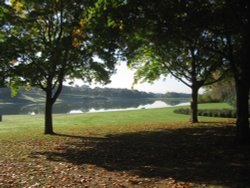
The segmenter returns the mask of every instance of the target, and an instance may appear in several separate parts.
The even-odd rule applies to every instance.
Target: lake
[[[188,99],[182,100],[142,100],[130,99],[126,100],[126,99],[122,100],[100,100],[84,101],[72,103],[63,102],[55,104],[53,108],[53,114],[64,114],[87,113],[102,112],[111,111],[134,110],[144,109],[161,108],[174,106],[189,105]],[[28,114],[32,115],[39,114],[44,114],[44,103],[33,103],[31,104],[0,104],[0,114],[7,115],[13,115]]]

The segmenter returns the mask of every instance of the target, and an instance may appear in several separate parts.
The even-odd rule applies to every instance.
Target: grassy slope
[[[152,123],[175,122],[188,121],[190,116],[173,113],[173,109],[180,107],[174,107],[172,108],[149,109],[141,110],[122,111],[114,112],[91,113],[87,114],[68,114],[54,115],[54,123],[55,131],[61,133],[67,133],[72,131],[86,128],[94,130],[95,129],[102,129],[101,132],[105,131],[105,129],[111,128],[115,126],[126,126],[134,124],[139,125],[139,124]],[[33,116],[29,115],[9,115],[3,117],[3,122],[0,123],[0,139],[8,139],[15,136],[15,139],[26,139],[32,137],[42,137],[41,134],[43,131],[43,125],[44,119],[43,115],[37,115]],[[229,106],[225,103],[215,104],[204,104],[200,105],[200,108],[225,108]],[[215,120],[215,118],[200,117],[201,121]]]

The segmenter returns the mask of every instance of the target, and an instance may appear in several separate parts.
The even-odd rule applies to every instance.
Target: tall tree
[[[201,87],[212,84],[222,79],[227,71],[221,65],[225,64],[225,63],[222,57],[216,54],[208,52],[207,50],[203,48],[201,44],[201,40],[194,39],[187,43],[183,40],[178,43],[176,40],[175,44],[165,45],[170,42],[162,40],[162,44],[158,43],[154,46],[150,45],[150,50],[148,51],[148,47],[143,46],[142,53],[136,56],[136,60],[132,59],[130,65],[136,69],[135,78],[135,83],[141,80],[146,81],[153,81],[157,79],[161,76],[166,76],[170,74],[183,83],[187,86],[191,88],[192,93],[191,110],[191,123],[198,123],[198,92]]]
[[[201,46],[209,52],[209,53],[218,54],[224,58],[223,61],[229,61],[230,69],[233,72],[236,86],[237,106],[237,138],[240,143],[246,143],[250,141],[248,100],[249,96],[250,70],[249,55],[250,44],[249,36],[250,32],[249,21],[249,1],[243,0],[230,0],[206,1],[182,0],[180,1],[128,1],[128,10],[129,14],[126,15],[127,22],[129,25],[131,20],[137,20],[135,25],[131,24],[129,30],[131,35],[135,37],[131,40],[138,39],[135,41],[130,41],[134,49],[141,45],[154,45],[154,41],[161,40],[165,42],[164,37],[168,41],[182,40],[187,38],[198,32],[208,35],[210,40],[209,40]],[[155,37],[156,40],[152,40],[152,36]],[[138,40],[143,42],[141,44]]]
[[[224,69],[219,70],[221,74],[218,77],[218,69],[227,62],[220,54],[207,50],[212,44],[206,44],[215,39],[202,27],[207,23],[201,23],[197,21],[197,17],[204,19],[205,13],[210,11],[207,7],[201,8],[198,6],[201,4],[191,1],[159,1],[155,2],[141,1],[132,2],[128,1],[128,14],[124,21],[125,25],[125,32],[130,37],[125,37],[125,42],[124,53],[130,62],[131,66],[137,69],[135,79],[135,83],[140,80],[147,81],[152,81],[159,78],[162,75],[167,76],[169,73],[192,89],[192,101],[191,106],[192,112],[191,121],[194,123],[198,122],[197,113],[197,104],[198,90],[203,86],[211,84],[221,79],[224,74]],[[213,75],[217,71],[217,76]]]
[[[13,0],[12,5],[15,9],[16,16],[20,19],[19,24],[13,25],[12,34],[18,38],[23,47],[23,51],[19,53],[19,57],[15,67],[15,72],[23,83],[40,88],[46,93],[45,122],[45,134],[54,134],[52,118],[52,111],[53,105],[56,101],[62,90],[63,82],[67,79],[79,78],[86,81],[97,81],[103,83],[109,82],[109,75],[113,73],[115,60],[114,55],[115,49],[108,37],[104,38],[97,33],[93,23],[92,18],[95,13],[95,8],[99,6],[93,1],[86,1],[74,0],[70,1],[56,0],[41,0],[37,1],[19,0],[21,1]]]
[[[12,37],[8,36],[8,29],[7,24],[8,26],[8,20],[10,16],[10,13],[11,11],[9,6],[5,4],[5,2],[1,0],[0,3],[0,87],[5,87],[6,85],[7,78],[9,77],[9,71],[8,71],[11,65],[9,62],[12,60],[13,56],[12,50],[11,47],[11,38]]]
[[[207,29],[211,31],[215,36],[221,38],[225,44],[224,48],[219,49],[215,49],[216,52],[223,54],[229,60],[230,64],[230,68],[233,74],[234,80],[235,80],[236,96],[237,122],[236,121],[237,131],[237,138],[238,142],[243,144],[250,143],[249,115],[249,103],[250,69],[250,61],[249,63],[250,55],[250,39],[249,37],[250,33],[249,20],[250,16],[249,12],[249,1],[243,0],[220,0],[222,1],[210,2],[213,13],[209,15],[210,19],[214,21],[207,25]]]
[[[240,143],[250,143],[249,114],[249,102],[250,74],[250,28],[249,23],[250,17],[249,10],[250,2],[242,0],[240,1],[233,1],[226,1],[229,11],[226,16],[227,16],[225,27],[229,51],[228,58],[230,60],[232,72],[234,73],[235,82],[236,86],[236,95],[237,99],[236,103],[237,107],[237,138]],[[233,16],[233,20],[236,22],[231,22],[227,19]],[[228,24],[230,28],[233,28],[233,30],[228,29]],[[237,23],[238,27],[234,28]]]

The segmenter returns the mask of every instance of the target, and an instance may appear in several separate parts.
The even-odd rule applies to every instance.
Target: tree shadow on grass
[[[174,129],[165,129],[153,132],[142,132],[108,135],[104,138],[87,137],[79,137],[79,142],[66,143],[60,151],[56,152],[50,152],[38,153],[45,155],[48,160],[66,161],[77,165],[86,164],[92,164],[109,170],[124,171],[143,177],[149,177],[165,178],[172,177],[177,180],[182,181],[187,181],[197,183],[203,183],[213,185],[219,185],[229,187],[247,187],[250,180],[250,147],[239,147],[234,144],[234,138],[235,128],[231,126],[214,126],[210,125],[205,127],[199,126],[198,127]]]

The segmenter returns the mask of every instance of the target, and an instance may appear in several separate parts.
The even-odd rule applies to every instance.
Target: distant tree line
[[[136,90],[123,89],[115,88],[103,88],[97,87],[93,88],[93,89],[87,86],[79,87],[67,87],[65,86],[62,91],[62,95],[70,94],[69,95],[75,94],[79,95],[79,94],[87,96],[103,97],[110,98],[135,98],[133,99],[140,98],[154,98],[156,94],[152,93],[143,92]]]
[[[173,92],[168,92],[165,94],[161,94],[144,92],[136,90],[123,89],[115,88],[102,88],[98,87],[92,88],[88,86],[76,87],[68,86],[64,86],[58,100],[66,101],[70,102],[75,101],[88,100],[92,100],[96,99],[103,100],[109,99],[114,100],[116,99],[121,100],[126,100],[130,99],[132,100],[149,99],[164,98],[185,99],[189,99],[191,95],[189,94]],[[24,88],[21,87],[16,95],[12,97],[10,88],[0,88],[0,102],[23,103],[28,103],[39,102],[44,101],[45,97],[44,93],[38,88],[32,88],[28,91]]]
[[[191,98],[191,94],[184,93],[172,92],[168,92],[166,93],[161,95],[163,99],[164,98],[168,98],[181,99],[190,99]]]

